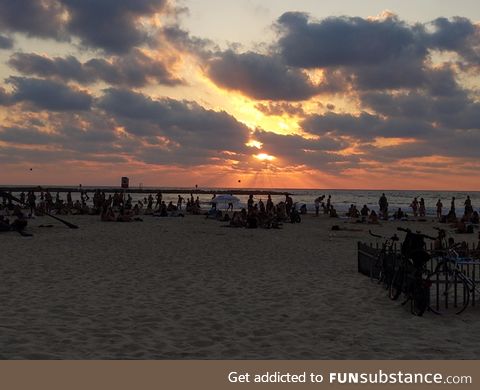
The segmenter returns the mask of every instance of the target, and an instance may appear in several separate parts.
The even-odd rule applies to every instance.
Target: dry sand
[[[200,217],[164,218],[144,217],[144,222],[126,223],[100,223],[98,217],[66,217],[81,226],[80,230],[70,230],[56,221],[50,229],[37,226],[53,222],[47,218],[38,218],[29,222],[34,238],[23,238],[15,233],[0,234],[0,358],[9,359],[381,359],[478,359],[480,355],[480,307],[469,308],[460,316],[447,318],[426,313],[424,317],[415,317],[405,308],[387,298],[385,291],[357,272],[356,241],[368,239],[368,226],[349,225],[323,217],[307,216],[300,225],[285,224],[282,230],[255,230],[223,228],[221,223]],[[329,231],[332,224],[360,228],[361,232]],[[397,224],[387,223],[375,228],[377,232],[393,233]],[[433,234],[433,223],[416,223],[424,232]],[[415,226],[412,222],[401,226]]]

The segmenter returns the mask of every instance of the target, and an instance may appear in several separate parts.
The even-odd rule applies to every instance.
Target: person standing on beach
[[[248,199],[247,202],[247,211],[249,211],[253,209],[254,205],[254,203],[253,194],[250,194]]]
[[[443,205],[441,201],[441,199],[439,199],[436,204],[437,212],[437,218],[440,220],[442,217],[442,213]]]
[[[382,195],[379,200],[379,206],[380,210],[381,218],[386,219],[384,220],[388,219],[388,201],[386,196],[385,193],[382,193]]]
[[[315,216],[318,217],[319,215],[320,204],[320,200],[321,199],[317,198],[315,200]]]
[[[181,195],[178,195],[177,205],[177,209],[180,210],[182,210],[182,204],[184,200],[183,196],[182,198]]]
[[[216,193],[214,193],[211,199],[211,206],[213,210],[216,210],[217,206],[216,195]]]
[[[160,208],[162,203],[162,199],[163,197],[161,192],[159,191],[156,195],[156,200],[155,209],[159,209]]]
[[[423,197],[420,199],[419,208],[419,213],[420,217],[425,217],[426,213],[426,210],[424,198]]]
[[[464,203],[465,209],[464,215],[465,214],[467,216],[473,213],[473,209],[470,197],[471,196],[467,195],[467,198]]]
[[[415,197],[411,203],[410,206],[412,209],[414,217],[417,217],[418,215],[418,207],[419,203],[417,199],[417,197]]]
[[[271,195],[268,195],[266,205],[266,210],[267,214],[271,214],[273,211],[274,206],[273,202],[271,198]]]
[[[293,199],[288,195],[290,194],[286,194],[285,204],[286,208],[286,213],[289,218],[290,216],[290,214],[292,209],[293,203]]]
[[[34,191],[29,191],[27,195],[27,201],[28,205],[30,208],[30,215],[28,216],[32,217],[34,216],[36,207],[36,197]]]
[[[331,195],[329,195],[327,200],[326,207],[327,212],[329,212],[331,207]]]

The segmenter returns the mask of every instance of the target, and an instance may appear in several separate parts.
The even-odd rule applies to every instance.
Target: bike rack
[[[358,255],[357,259],[358,267],[358,272],[366,276],[370,277],[371,267],[371,263],[377,259],[381,250],[378,245],[378,242],[375,246],[371,243],[359,242],[357,244],[357,251]],[[459,261],[457,264],[462,272],[476,285],[480,282],[480,260],[474,261]],[[387,266],[395,267],[401,256],[401,248],[400,244],[398,248],[395,246],[392,252],[387,256],[386,261]],[[430,253],[431,257],[427,264],[427,268],[430,272],[434,271],[441,257],[435,256],[435,252],[432,245],[428,251]],[[471,294],[470,306],[475,306],[478,299],[479,298],[477,289],[474,288]],[[459,298],[456,288],[454,290],[453,304],[456,306]],[[439,291],[439,285],[440,281],[434,280],[431,288]],[[436,294],[436,302],[433,302],[433,305],[439,305],[441,298],[439,294]],[[467,249],[467,257],[468,255],[468,247]]]

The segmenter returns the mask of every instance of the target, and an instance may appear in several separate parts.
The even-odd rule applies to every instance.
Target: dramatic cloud
[[[294,101],[305,100],[317,94],[318,89],[303,72],[289,67],[285,65],[277,58],[263,55],[251,52],[240,54],[236,53],[232,50],[228,50],[211,59],[208,64],[207,71],[209,76],[215,83],[221,87],[231,90],[239,91],[244,94],[255,99],[262,100],[285,100]]]
[[[67,27],[71,33],[79,37],[86,46],[101,48],[108,52],[119,53],[126,53],[133,47],[140,45],[148,40],[148,35],[142,27],[139,18],[149,16],[162,11],[166,5],[166,0],[81,0],[60,0],[68,11],[69,19]]]
[[[127,55],[108,60],[101,58],[96,58],[82,63],[73,56],[63,58],[59,57],[51,58],[33,53],[17,53],[11,57],[9,64],[18,71],[24,74],[45,77],[54,77],[66,81],[75,81],[82,84],[89,84],[101,81],[114,85],[141,87],[151,83],[155,83],[167,85],[177,85],[183,82],[170,72],[166,64],[147,55],[138,49],[134,49]]]
[[[225,172],[284,175],[288,171],[333,178],[358,176],[402,174],[402,167],[418,165],[422,175],[458,167],[463,175],[477,165],[480,136],[480,102],[477,77],[480,70],[480,26],[474,21],[461,17],[443,18],[417,23],[406,22],[392,13],[367,18],[343,16],[320,19],[302,12],[286,12],[274,22],[273,40],[250,45],[244,42],[232,43],[227,50],[220,43],[197,37],[187,30],[185,23],[188,13],[175,8],[177,3],[167,0],[6,0],[0,2],[0,50],[7,62],[1,67],[0,100],[0,161],[19,166],[26,161],[83,164],[93,171],[97,165],[119,163],[144,172],[161,167],[170,172]],[[262,159],[262,153],[274,157]]]
[[[479,28],[465,18],[437,19],[430,24],[421,24],[409,25],[394,15],[388,14],[382,18],[372,19],[365,19],[357,17],[333,17],[313,22],[307,14],[290,12],[282,15],[277,22],[280,36],[276,46],[278,51],[287,64],[299,68],[313,68],[335,69],[354,82],[356,88],[364,90],[375,89],[385,89],[416,88],[429,84],[432,70],[429,66],[428,61],[433,50],[455,52],[467,59],[478,61],[480,50],[478,42]]]
[[[480,28],[466,18],[456,17],[450,20],[446,18],[437,18],[431,23],[434,27],[434,31],[427,37],[428,45],[439,50],[457,52],[465,58],[474,61],[478,62],[480,55],[480,45],[479,41],[480,35]]]
[[[167,0],[79,0],[5,0],[0,3],[0,28],[8,31],[24,33],[31,36],[61,40],[69,40],[72,36],[78,37],[84,46],[102,49],[107,52],[116,53],[127,53],[131,48],[147,43],[150,39],[149,32],[142,26],[141,18],[150,17],[165,10],[167,6]]]
[[[40,109],[53,110],[51,111],[89,110],[93,100],[91,95],[85,92],[75,89],[56,81],[19,77],[9,77],[8,82],[13,85],[14,89],[10,99],[16,102],[27,102],[31,103]]]
[[[374,65],[402,56],[409,56],[411,60],[426,55],[426,47],[417,44],[416,34],[423,33],[423,29],[411,28],[393,16],[382,20],[370,20],[354,17],[327,18],[319,22],[310,22],[308,16],[302,13],[285,13],[278,20],[278,24],[283,33],[278,44],[281,53],[289,65],[306,68],[328,67],[335,66]]]
[[[143,94],[133,92],[123,89],[106,89],[104,94],[99,100],[98,106],[120,127],[128,134],[129,139],[137,140],[140,144],[135,150],[135,159],[151,164],[166,164],[171,163],[182,166],[212,164],[218,164],[241,158],[250,149],[245,146],[249,139],[250,130],[227,113],[208,110],[194,102],[169,99],[153,99]]]
[[[263,144],[262,151],[280,158],[286,165],[305,165],[317,169],[321,169],[325,171],[339,171],[337,164],[348,162],[353,162],[357,160],[354,156],[344,156],[334,153],[345,148],[348,144],[340,139],[335,139],[328,136],[321,137],[317,139],[307,139],[298,135],[282,135],[261,130],[257,130],[254,134],[254,138]]]
[[[64,9],[58,1],[52,0],[45,0],[41,1],[37,0],[2,0],[0,3],[0,29],[15,32],[21,32],[31,36],[36,36],[44,38],[54,38],[61,39],[64,35]]]

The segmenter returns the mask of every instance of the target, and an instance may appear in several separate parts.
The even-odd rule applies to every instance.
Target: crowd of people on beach
[[[19,198],[12,197],[11,193],[3,192],[0,210],[9,210],[9,213],[3,213],[1,229],[6,230],[6,217],[12,215],[22,222],[31,217],[47,214],[64,215],[99,215],[101,220],[107,222],[122,222],[141,221],[140,216],[151,215],[157,217],[182,217],[187,214],[198,215],[203,214],[208,218],[228,222],[229,226],[254,228],[258,227],[271,228],[278,228],[285,222],[297,223],[301,221],[301,215],[308,213],[306,204],[297,205],[290,194],[285,194],[285,199],[275,205],[270,194],[265,201],[255,198],[254,194],[250,194],[245,207],[235,210],[232,200],[228,202],[228,208],[223,211],[217,209],[218,198],[215,193],[209,202],[201,202],[199,196],[191,195],[186,199],[179,194],[176,201],[165,202],[161,191],[154,194],[150,193],[142,199],[134,202],[130,193],[118,190],[108,194],[100,189],[89,192],[81,188],[77,201],[73,201],[72,192],[68,190],[64,199],[58,191],[54,195],[46,189],[35,192],[31,190],[18,194]],[[377,224],[381,221],[394,220],[408,220],[412,217],[418,221],[426,220],[426,207],[424,197],[414,197],[409,206],[410,213],[398,208],[391,212],[386,194],[384,192],[378,200],[378,212],[365,204],[360,209],[352,203],[344,216],[358,223]],[[479,212],[474,209],[469,195],[464,202],[464,215],[457,218],[456,199],[452,197],[448,211],[444,214],[444,206],[440,198],[435,205],[436,217],[439,222],[455,224],[458,232],[472,232],[472,226],[479,224]],[[322,195],[314,200],[315,216],[319,217],[321,209],[323,214],[333,218],[341,217],[334,206],[331,195]],[[19,222],[15,226],[25,225]],[[25,209],[29,214],[24,214]]]
[[[207,218],[212,217],[220,221],[229,222],[229,227],[243,227],[252,229],[256,228],[277,229],[281,228],[282,224],[286,222],[297,223],[301,223],[301,214],[306,212],[306,207],[297,211],[297,206],[293,201],[292,197],[288,194],[285,195],[285,201],[281,201],[276,204],[272,201],[271,195],[268,195],[265,203],[261,198],[256,202],[254,198],[254,194],[250,194],[247,203],[247,208],[243,208],[238,211],[234,211],[231,217],[228,213],[228,210],[233,210],[233,204],[229,204],[226,212],[224,213],[216,208],[216,201],[212,202],[212,208],[207,214]]]

